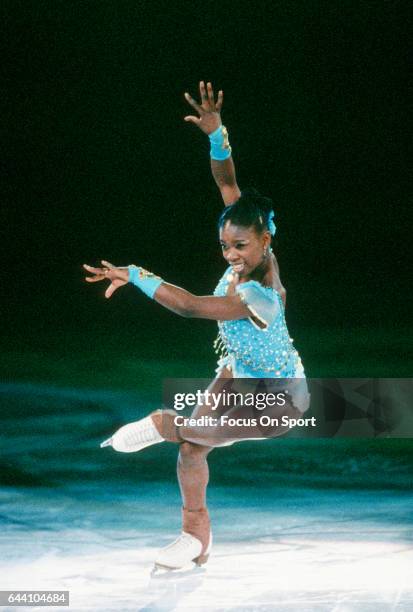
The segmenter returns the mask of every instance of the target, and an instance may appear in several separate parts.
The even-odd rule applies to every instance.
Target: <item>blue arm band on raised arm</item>
[[[210,155],[213,160],[223,161],[231,156],[231,147],[229,143],[228,136],[228,130],[222,125],[209,135],[210,144],[211,146],[210,151]]]
[[[159,286],[163,281],[161,278],[146,270],[138,266],[132,265],[128,266],[129,278],[129,282],[137,287],[150,298],[153,299],[155,293]]]

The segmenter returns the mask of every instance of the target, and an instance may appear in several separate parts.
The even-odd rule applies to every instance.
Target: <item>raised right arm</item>
[[[239,198],[241,193],[237,183],[234,162],[231,154],[231,156],[225,160],[216,160],[211,157],[211,169],[213,177],[221,193],[225,206],[233,205]]]
[[[222,90],[219,91],[216,103],[211,82],[207,84],[207,90],[205,84],[202,80],[199,86],[200,90],[201,106],[186,92],[185,97],[188,102],[197,112],[199,117],[192,115],[185,117],[185,120],[193,123],[209,136],[211,141],[211,171],[226,206],[231,205],[239,199],[241,193],[236,180],[235,168],[228,140],[226,128],[222,124],[220,114],[223,101],[223,94]]]

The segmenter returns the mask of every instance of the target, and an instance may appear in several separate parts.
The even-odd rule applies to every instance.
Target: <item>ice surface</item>
[[[151,578],[152,563],[158,547],[164,545],[175,535],[164,528],[153,532],[135,530],[87,528],[52,530],[49,534],[42,530],[13,530],[2,534],[1,589],[48,590],[70,590],[70,611],[91,610],[110,611],[155,610],[227,610],[248,611],[252,610],[362,612],[406,611],[413,609],[413,543],[408,526],[395,522],[385,525],[374,518],[374,508],[366,521],[352,521],[355,500],[341,496],[341,513],[328,517],[317,512],[311,514],[295,511],[283,530],[279,528],[280,515],[256,510],[243,511],[251,528],[231,531],[218,529],[212,554],[206,568],[187,574],[172,574],[165,578]],[[399,500],[399,504],[412,503],[406,498]],[[331,495],[331,509],[338,499]]]

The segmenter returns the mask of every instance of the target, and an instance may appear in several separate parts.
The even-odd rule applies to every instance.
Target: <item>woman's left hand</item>
[[[211,133],[221,126],[221,119],[220,114],[223,102],[223,91],[219,90],[216,102],[212,85],[209,81],[206,88],[203,80],[199,84],[201,104],[199,104],[187,93],[184,94],[187,101],[197,112],[200,116],[189,115],[184,118],[185,121],[194,123],[200,129],[207,134]]]
[[[128,283],[129,281],[129,271],[127,267],[116,267],[110,263],[102,259],[102,267],[93,267],[86,264],[83,265],[84,269],[94,275],[85,278],[86,281],[91,283],[98,282],[108,279],[111,283],[105,292],[105,298],[110,298],[115,291],[120,287]]]

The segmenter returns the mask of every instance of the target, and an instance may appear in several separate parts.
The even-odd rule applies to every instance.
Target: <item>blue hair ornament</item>
[[[270,211],[268,218],[268,229],[270,232],[272,236],[274,236],[276,232],[276,228],[275,224],[273,220],[275,215],[274,210]]]

